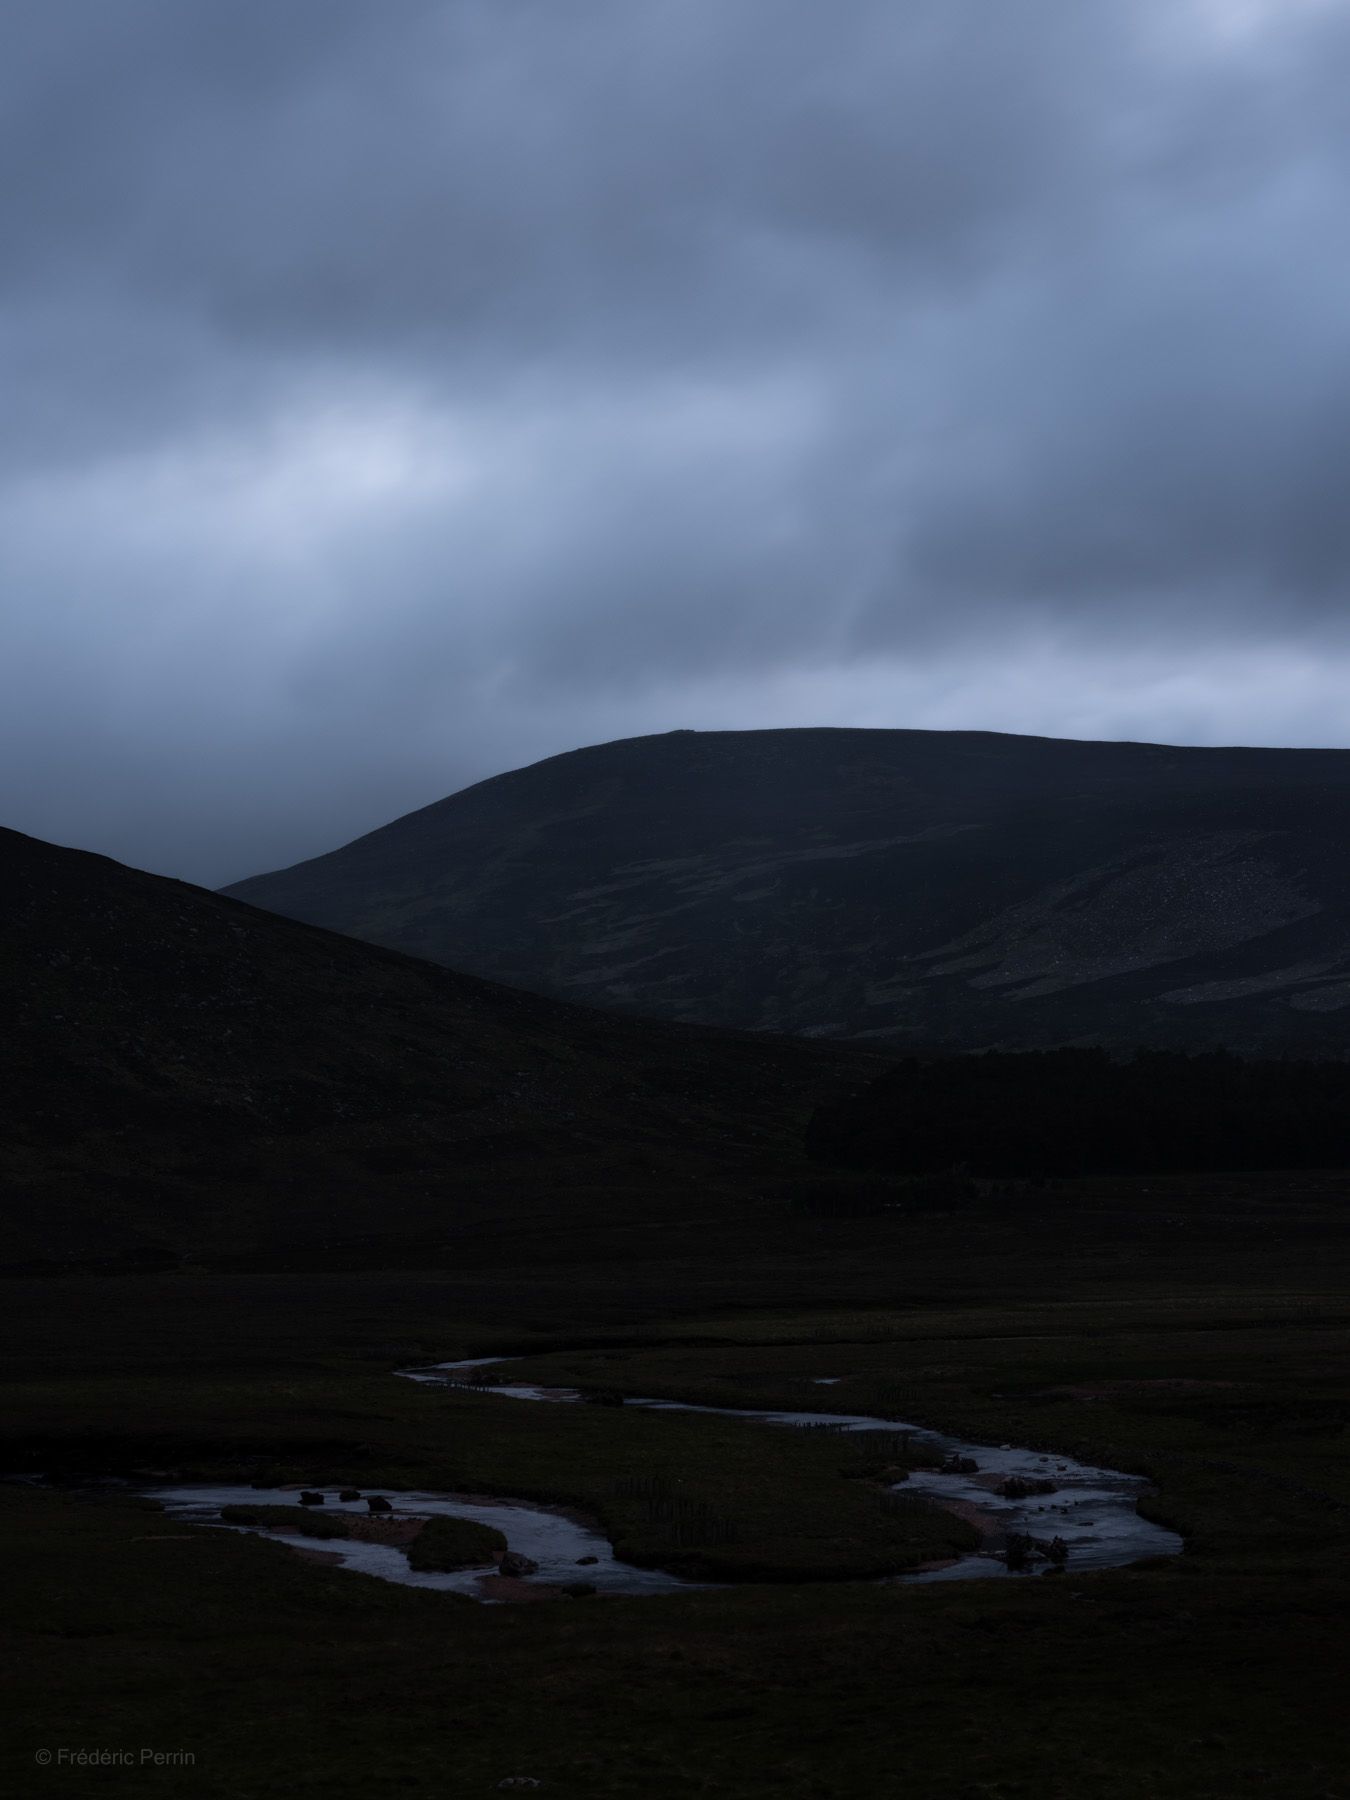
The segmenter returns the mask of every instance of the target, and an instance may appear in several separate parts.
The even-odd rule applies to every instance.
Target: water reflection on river
[[[1079,1570],[1115,1568],[1152,1556],[1179,1554],[1183,1546],[1179,1535],[1138,1515],[1135,1502],[1149,1487],[1142,1478],[1007,1444],[994,1446],[972,1443],[890,1419],[868,1415],[802,1410],[750,1410],[638,1397],[625,1404],[655,1410],[705,1413],[782,1426],[833,1429],[843,1433],[878,1431],[912,1433],[915,1448],[932,1452],[935,1460],[959,1459],[976,1463],[976,1473],[914,1472],[903,1486],[905,1492],[927,1494],[939,1502],[977,1509],[992,1535],[1025,1534],[1040,1539],[1058,1536],[1068,1545],[1068,1568]],[[1010,1575],[1001,1557],[975,1553],[944,1569],[922,1572],[898,1578],[916,1582]],[[583,1398],[577,1390],[523,1383],[493,1383],[483,1391],[513,1399],[551,1403],[577,1403]],[[431,1383],[455,1382],[466,1374],[510,1359],[485,1357],[399,1372],[409,1379]],[[995,1488],[1012,1478],[1056,1482],[1054,1494],[1008,1500]],[[833,1385],[836,1378],[820,1378],[822,1385]]]
[[[1148,1485],[1137,1477],[1010,1445],[980,1445],[871,1415],[801,1410],[750,1410],[636,1397],[625,1404],[650,1410],[704,1413],[785,1427],[824,1428],[845,1434],[870,1431],[911,1432],[914,1446],[942,1462],[953,1458],[976,1466],[964,1472],[914,1471],[900,1491],[923,1494],[970,1517],[977,1513],[991,1546],[944,1566],[891,1579],[914,1583],[1013,1575],[993,1546],[1011,1534],[1064,1540],[1068,1570],[1075,1572],[1116,1568],[1144,1558],[1179,1553],[1183,1543],[1176,1534],[1139,1516],[1135,1502]],[[621,1561],[604,1535],[565,1510],[488,1497],[411,1492],[389,1495],[392,1517],[456,1516],[495,1526],[505,1534],[510,1547],[539,1565],[530,1582],[555,1588],[584,1579],[600,1595],[658,1595],[707,1586]],[[458,1593],[487,1602],[505,1597],[491,1567],[440,1573],[413,1570],[397,1544],[314,1537],[274,1528],[267,1535],[348,1568],[407,1585]],[[196,1485],[150,1490],[171,1514],[191,1522],[221,1526],[222,1506],[297,1503],[299,1490]],[[483,1386],[484,1395],[544,1403],[575,1404],[583,1398],[576,1389],[510,1382]],[[399,1372],[410,1380],[432,1384],[457,1383],[469,1372],[508,1360],[487,1356]],[[1009,1499],[996,1488],[1012,1478],[1055,1482],[1055,1493]],[[367,1515],[367,1500],[342,1501],[336,1493],[325,1493],[324,1510]],[[1017,1574],[1039,1572],[1042,1563]]]

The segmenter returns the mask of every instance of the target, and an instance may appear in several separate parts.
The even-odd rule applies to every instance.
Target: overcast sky
[[[1350,5],[1338,0],[418,0],[7,0],[0,23],[0,823],[213,885],[315,853],[483,776],[585,743],[678,726],[954,726],[1201,743],[1349,744],[1350,731]]]

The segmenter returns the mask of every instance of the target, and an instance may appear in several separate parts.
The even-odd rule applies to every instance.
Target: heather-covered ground
[[[1060,1190],[1018,1235],[975,1217],[802,1221],[811,1243],[687,1242],[680,1253],[487,1262],[456,1271],[140,1277],[6,1283],[5,1460],[65,1473],[67,1489],[0,1488],[0,1611],[14,1668],[4,1730],[19,1791],[87,1792],[90,1775],[32,1765],[42,1746],[132,1743],[193,1751],[193,1769],[101,1771],[98,1791],[252,1795],[488,1792],[509,1775],[532,1775],[558,1795],[966,1795],[1312,1797],[1344,1793],[1343,1665],[1350,1594],[1346,1302],[1338,1270],[1335,1182],[1238,1183],[1220,1215],[1214,1190],[1172,1185],[1160,1204],[1192,1207],[1191,1224],[1166,1227],[1150,1193]],[[884,1514],[837,1440],[728,1420],[515,1402],[395,1380],[402,1363],[500,1350],[528,1352],[535,1376],[715,1402],[885,1411],[987,1438],[1037,1444],[1151,1476],[1153,1513],[1187,1535],[1181,1558],[1113,1573],[919,1587],[791,1578],[668,1597],[483,1607],[302,1560],[273,1542],[182,1526],[89,1477],[141,1469],[184,1477],[247,1469],[294,1480],[474,1488],[583,1505],[640,1555],[687,1553],[689,1520],[721,1522],[810,1575],[829,1520],[861,1561]],[[659,1469],[691,1505],[665,1518],[645,1504],[643,1479]]]

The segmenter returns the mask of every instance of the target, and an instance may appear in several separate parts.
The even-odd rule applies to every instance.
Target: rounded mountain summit
[[[254,905],[519,987],[605,1008],[732,1027],[962,1049],[1089,1042],[1342,1055],[1350,1042],[1350,750],[1185,747],[1059,740],[976,732],[796,729],[652,735],[573,751],[471,786],[323,856],[223,890]]]

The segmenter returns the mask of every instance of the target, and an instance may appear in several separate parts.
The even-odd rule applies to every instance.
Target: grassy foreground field
[[[0,1488],[0,1618],[10,1670],[3,1721],[6,1793],[252,1796],[488,1793],[514,1775],[575,1796],[1049,1796],[1053,1800],[1271,1796],[1300,1800],[1347,1793],[1344,1685],[1350,1588],[1349,1380],[1339,1180],[1065,1191],[1034,1217],[808,1221],[757,1246],[746,1223],[665,1252],[622,1232],[528,1245],[456,1270],[165,1276],[6,1282],[3,1458],[8,1469],[64,1472],[68,1489]],[[390,1375],[402,1363],[500,1350],[528,1357],[521,1369],[587,1385],[735,1404],[836,1405],[1076,1454],[1152,1477],[1151,1512],[1187,1535],[1183,1557],[1115,1573],[919,1587],[830,1579],[929,1551],[953,1522],[883,1514],[876,1489],[836,1440],[718,1419],[538,1405],[418,1387]],[[185,1527],[88,1478],[138,1470],[465,1488],[569,1501],[597,1514],[629,1553],[658,1560],[723,1553],[759,1579],[683,1596],[487,1608],[303,1561],[273,1542]],[[38,1765],[37,1750],[129,1750],[131,1766]],[[642,1500],[654,1473],[685,1501],[678,1530]],[[192,1755],[192,1764],[140,1762],[141,1750]]]

